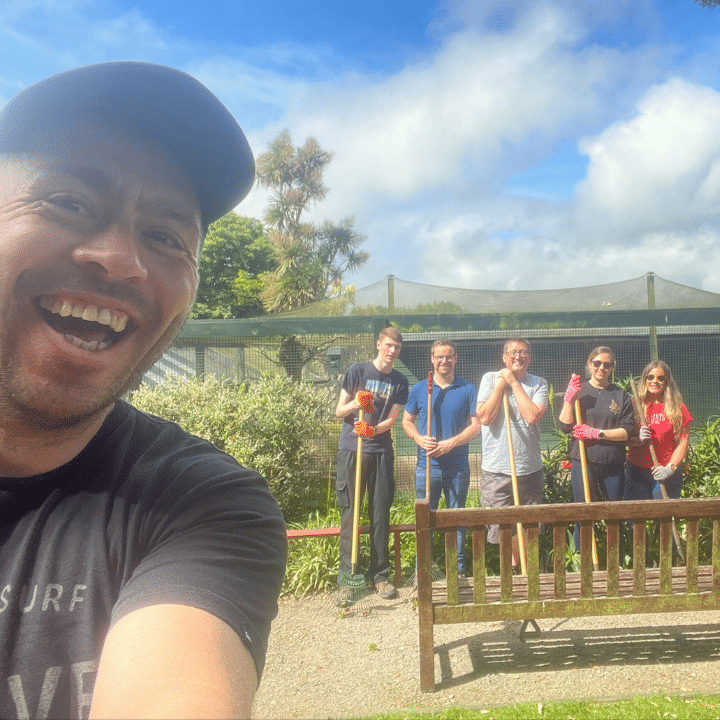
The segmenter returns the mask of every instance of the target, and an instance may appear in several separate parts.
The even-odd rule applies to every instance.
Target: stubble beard
[[[186,319],[187,315],[174,319],[159,340],[134,367],[118,375],[107,388],[81,403],[73,402],[77,395],[72,386],[59,385],[56,392],[52,394],[38,390],[14,360],[18,356],[12,352],[5,354],[0,369],[0,414],[11,418],[31,430],[58,432],[90,426],[100,417],[106,414],[109,408],[121,397],[141,384],[143,376],[157,361],[174,341]]]

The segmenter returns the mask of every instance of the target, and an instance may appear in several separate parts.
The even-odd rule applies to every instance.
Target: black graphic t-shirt
[[[364,420],[374,427],[388,417],[394,404],[405,405],[408,398],[408,381],[402,373],[394,369],[389,373],[380,373],[372,361],[353,364],[349,369],[343,381],[342,388],[354,397],[358,391],[370,391],[374,396],[375,413],[364,413]],[[353,451],[357,449],[357,436],[354,432],[354,425],[358,417],[352,413],[343,419],[339,449]],[[363,438],[363,453],[378,453],[392,448],[392,437],[389,431],[370,438]]]
[[[119,401],[94,439],[75,459],[57,470],[30,478],[0,478],[0,718],[82,718],[88,715],[102,644],[110,626],[135,609],[156,604],[182,604],[206,610],[229,624],[248,647],[260,674],[264,664],[270,623],[277,613],[276,600],[284,573],[287,545],[284,521],[264,479],[201,439],[186,433],[176,425],[141,412]]]

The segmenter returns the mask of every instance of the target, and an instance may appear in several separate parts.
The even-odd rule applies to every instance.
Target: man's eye
[[[49,201],[54,205],[63,209],[88,217],[92,217],[92,212],[85,203],[74,198],[68,197],[54,197]]]
[[[173,234],[160,230],[153,230],[145,233],[146,237],[156,244],[168,247],[169,248],[182,249],[183,247],[182,243]]]

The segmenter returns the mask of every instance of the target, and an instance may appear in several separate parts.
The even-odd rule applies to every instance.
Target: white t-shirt
[[[508,392],[511,423],[511,430],[517,475],[525,475],[540,470],[542,466],[539,423],[530,425],[520,415],[513,392]],[[491,472],[511,474],[510,461],[504,412],[502,408],[491,425],[482,425],[482,469]],[[527,373],[520,382],[524,390],[533,403],[548,408],[548,382],[543,378]],[[498,373],[493,371],[487,373],[482,377],[478,392],[478,404],[488,400],[494,387]]]

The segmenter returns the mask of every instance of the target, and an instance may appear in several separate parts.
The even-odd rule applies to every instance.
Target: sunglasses
[[[601,367],[607,370],[611,369],[614,365],[613,361],[607,362],[609,361],[603,361],[593,360],[592,365],[597,369]]]
[[[662,375],[647,375],[647,381],[649,382],[656,381],[659,383],[664,383],[667,381],[666,376]]]

